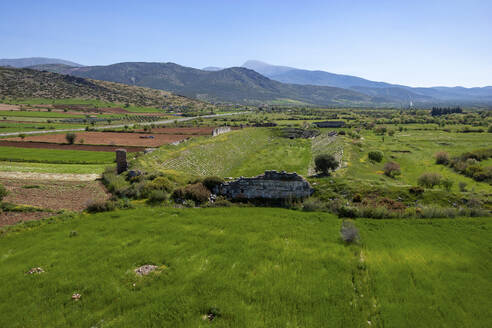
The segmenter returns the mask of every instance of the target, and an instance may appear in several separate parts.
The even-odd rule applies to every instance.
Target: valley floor
[[[0,327],[206,327],[211,324],[220,327],[485,327],[491,323],[491,223],[488,218],[388,220],[355,220],[361,236],[360,245],[344,245],[339,237],[340,221],[332,214],[268,208],[205,208],[183,209],[156,207],[144,207],[131,210],[122,210],[94,215],[82,214],[26,223],[5,228],[0,236],[0,281],[4,282],[0,291]],[[145,264],[159,265],[159,271],[143,277],[135,276],[134,269]],[[46,272],[39,274],[26,274],[32,267],[40,267]],[[204,316],[211,311],[219,315],[211,322]],[[70,298],[74,293],[82,295],[79,301]]]

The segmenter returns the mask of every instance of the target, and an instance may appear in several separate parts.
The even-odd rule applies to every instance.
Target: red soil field
[[[76,136],[75,145],[79,145],[81,140],[84,140],[83,145],[97,145],[120,146],[156,147],[185,139],[189,137],[189,135],[176,135],[144,133],[127,133],[105,132],[75,132]],[[28,136],[24,137],[24,141],[53,143],[62,144],[66,144],[65,134],[40,134],[42,135]],[[3,140],[16,141],[23,141],[20,137],[6,138]],[[153,136],[153,138],[143,138],[146,136]]]
[[[74,144],[74,145],[54,143],[42,142],[11,141],[7,140],[0,140],[0,146],[12,147],[29,148],[53,149],[68,150],[75,150],[96,151],[100,151],[111,152],[117,149],[123,148],[127,150],[127,152],[138,152],[142,151],[148,147],[120,146],[110,146],[88,145]]]

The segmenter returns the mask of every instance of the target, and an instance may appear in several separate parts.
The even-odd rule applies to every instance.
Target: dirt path
[[[102,176],[99,174],[69,174],[47,173],[43,173],[21,172],[0,172],[0,178],[13,179],[43,180],[60,181],[94,181]]]

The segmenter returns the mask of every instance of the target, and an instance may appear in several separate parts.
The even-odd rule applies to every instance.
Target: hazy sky
[[[239,66],[249,59],[256,59],[275,64],[354,75],[374,80],[417,86],[454,85],[473,86],[492,85],[492,0],[442,1],[378,1],[374,0],[352,1],[311,1],[307,0],[251,1],[230,0],[226,1],[107,1],[103,0],[63,1],[38,0],[34,1],[2,0],[0,4],[0,58],[11,58],[39,56],[61,58],[87,65],[108,64],[125,61],[143,61],[174,62],[182,65],[200,68],[207,66]]]

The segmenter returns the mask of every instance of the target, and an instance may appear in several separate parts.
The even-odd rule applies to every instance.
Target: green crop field
[[[102,164],[114,162],[114,153],[110,152],[85,151],[71,150],[42,149],[30,148],[8,147],[0,147],[0,161],[23,162],[43,163],[62,164]]]
[[[279,137],[274,130],[262,128],[238,130],[212,138],[201,137],[183,143],[177,146],[169,145],[163,147],[148,156],[144,156],[137,164],[143,168],[173,171],[199,176],[216,175],[224,177],[231,176],[251,176],[259,174],[267,170],[285,170],[291,172],[296,171],[301,174],[306,174],[311,160],[311,144],[309,140],[303,139],[290,139]]]
[[[395,220],[355,220],[361,235],[361,244],[348,246],[341,242],[339,235],[340,220],[327,213],[310,213],[274,208],[243,208],[179,209],[156,207],[147,207],[129,210],[28,223],[6,229],[0,239],[0,280],[6,282],[0,292],[0,313],[0,327],[34,326],[69,327],[109,326],[114,327],[207,327],[211,324],[218,327],[485,327],[492,321],[490,310],[490,273],[491,224],[489,219]],[[138,278],[132,270],[144,264],[153,264],[160,267],[158,272]],[[213,307],[221,314],[211,323],[201,318]],[[25,273],[33,267],[42,267],[45,273],[30,275]],[[72,293],[82,294],[79,302],[71,299]]]

